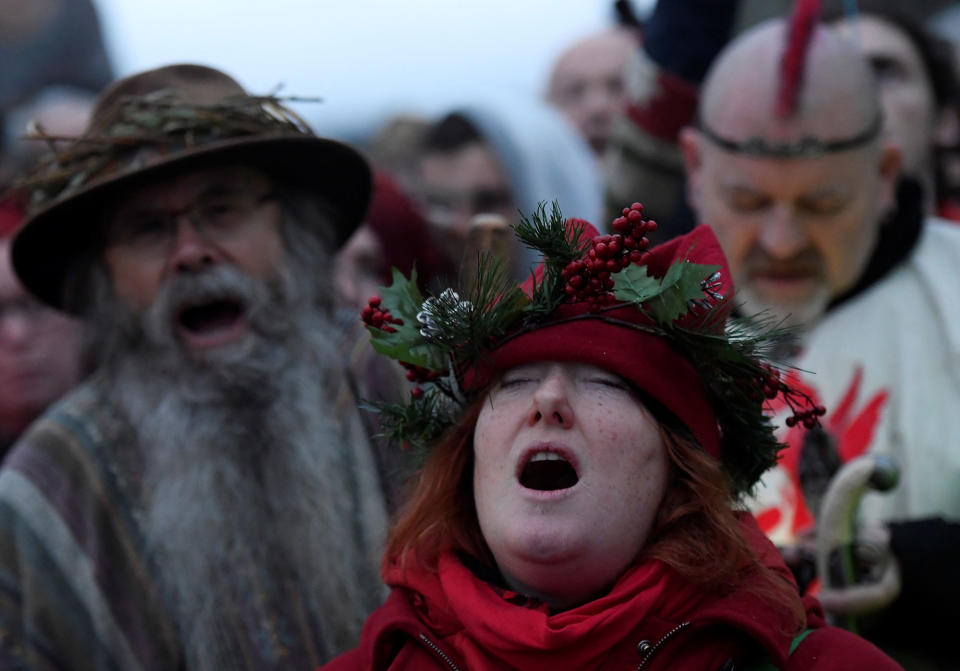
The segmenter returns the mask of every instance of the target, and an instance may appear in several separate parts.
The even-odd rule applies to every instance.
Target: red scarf
[[[404,570],[394,563],[384,567],[384,576],[390,587],[405,587],[423,596],[415,601],[420,615],[429,628],[441,635],[462,657],[468,668],[475,670],[503,669],[507,665],[513,668],[559,671],[599,668],[604,658],[648,615],[655,615],[657,619],[679,623],[696,610],[702,593],[659,561],[647,561],[628,570],[607,595],[573,609],[551,615],[545,606],[531,608],[509,602],[512,593],[504,594],[477,577],[452,553],[441,555],[436,572],[410,562]]]

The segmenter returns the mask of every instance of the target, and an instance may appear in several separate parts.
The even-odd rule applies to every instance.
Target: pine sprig
[[[563,289],[564,283],[561,272],[570,262],[582,256],[587,242],[582,240],[583,224],[573,219],[569,223],[564,220],[558,203],[554,201],[548,216],[545,202],[540,202],[529,218],[525,217],[515,227],[516,236],[526,246],[540,253],[543,258],[543,272],[539,279],[535,275],[532,282],[531,305],[525,321],[529,323],[536,322],[552,312],[566,298]]]
[[[730,317],[725,331],[695,330],[667,325],[664,334],[697,369],[724,435],[725,446],[733,437],[739,445],[723,449],[723,462],[735,492],[749,493],[762,473],[773,466],[783,445],[777,441],[769,418],[763,411],[764,398],[763,381],[771,369],[772,354],[796,337],[795,331],[780,326],[768,315],[762,314],[746,318]]]
[[[501,259],[492,254],[483,253],[477,265],[477,280],[473,283],[470,295],[470,317],[461,329],[457,323],[450,324],[452,337],[451,358],[456,362],[475,362],[489,350],[491,344],[517,325],[525,309],[529,309],[530,300],[511,277],[507,268]]]
[[[435,438],[455,422],[462,410],[461,406],[439,390],[430,389],[414,402],[406,404],[392,403],[366,405],[366,409],[379,413],[381,432],[378,436],[385,438],[391,443],[416,452],[428,450]]]

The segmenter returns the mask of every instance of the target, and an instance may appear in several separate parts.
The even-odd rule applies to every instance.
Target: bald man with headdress
[[[960,400],[960,290],[954,276],[960,263],[960,230],[934,218],[911,227],[889,225],[886,216],[893,206],[901,153],[885,132],[874,74],[854,45],[818,22],[818,3],[800,1],[790,21],[770,21],[743,34],[722,51],[705,77],[695,124],[679,135],[687,173],[687,198],[699,221],[711,225],[728,256],[743,313],[765,312],[800,331],[799,350],[782,353],[796,364],[795,379],[828,410],[821,430],[804,439],[798,426],[784,429],[780,438],[790,446],[750,503],[762,525],[776,543],[789,547],[816,532],[826,483],[842,463],[865,454],[891,456],[900,466],[900,484],[884,495],[868,494],[860,505],[861,533],[898,567],[900,587],[867,604],[852,589],[824,590],[823,605],[841,615],[861,617],[862,632],[914,669],[911,648],[933,658],[955,616],[930,617],[929,602],[949,603],[960,591],[955,571],[960,525],[960,413],[955,412]]]

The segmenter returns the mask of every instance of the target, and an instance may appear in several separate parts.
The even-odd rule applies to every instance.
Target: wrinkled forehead
[[[755,197],[762,196],[771,200],[792,201],[796,199],[814,200],[824,198],[850,198],[868,185],[862,157],[854,152],[840,152],[804,159],[782,160],[727,153],[720,150],[705,152],[702,170],[705,179],[720,193],[729,197],[751,195]]]

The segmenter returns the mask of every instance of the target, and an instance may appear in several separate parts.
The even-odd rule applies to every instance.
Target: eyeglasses
[[[276,200],[275,193],[253,194],[234,192],[220,192],[202,196],[186,207],[176,210],[164,210],[135,209],[117,214],[106,228],[106,245],[123,247],[140,252],[154,252],[168,249],[171,242],[176,236],[180,219],[185,216],[197,232],[210,240],[221,241],[233,235],[252,221],[252,215],[266,203]]]

